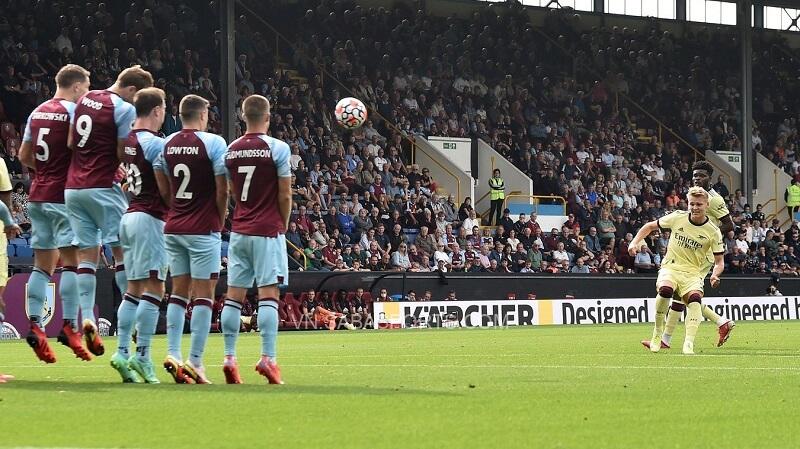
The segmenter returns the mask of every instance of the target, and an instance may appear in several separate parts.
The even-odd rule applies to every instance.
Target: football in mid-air
[[[339,125],[347,129],[355,129],[363,125],[367,118],[367,109],[363,102],[355,98],[347,97],[340,100],[337,104],[335,110],[335,117]]]

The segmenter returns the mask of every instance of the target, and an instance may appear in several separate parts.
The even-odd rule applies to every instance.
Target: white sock
[[[662,341],[668,345],[670,345],[672,335],[670,334],[664,333],[662,336]]]

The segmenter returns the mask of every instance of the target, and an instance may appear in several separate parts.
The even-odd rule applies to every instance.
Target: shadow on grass
[[[215,394],[231,394],[254,393],[284,395],[288,394],[295,396],[300,394],[319,395],[341,395],[378,396],[401,395],[418,395],[434,397],[456,397],[462,395],[455,392],[426,390],[403,387],[386,387],[347,385],[270,385],[264,383],[232,385],[221,384],[203,385],[180,385],[169,383],[154,385],[130,384],[112,384],[104,382],[91,382],[67,383],[56,381],[46,381],[18,379],[2,387],[8,390],[24,390],[41,392],[96,393],[111,393],[139,391],[143,393],[173,394],[180,393],[194,394],[200,392]]]

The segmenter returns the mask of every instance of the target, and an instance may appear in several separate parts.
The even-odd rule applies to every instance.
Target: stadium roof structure
[[[520,0],[523,5],[547,8],[571,8],[578,11],[646,17],[726,25],[737,25],[737,2],[721,0]],[[787,0],[753,0],[751,25],[756,28],[761,28],[785,31],[800,32],[800,2]]]

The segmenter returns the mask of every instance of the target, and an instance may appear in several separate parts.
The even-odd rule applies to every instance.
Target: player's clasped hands
[[[721,281],[719,277],[714,275],[712,275],[709,280],[710,280],[710,283],[713,288],[717,288],[720,284]]]

